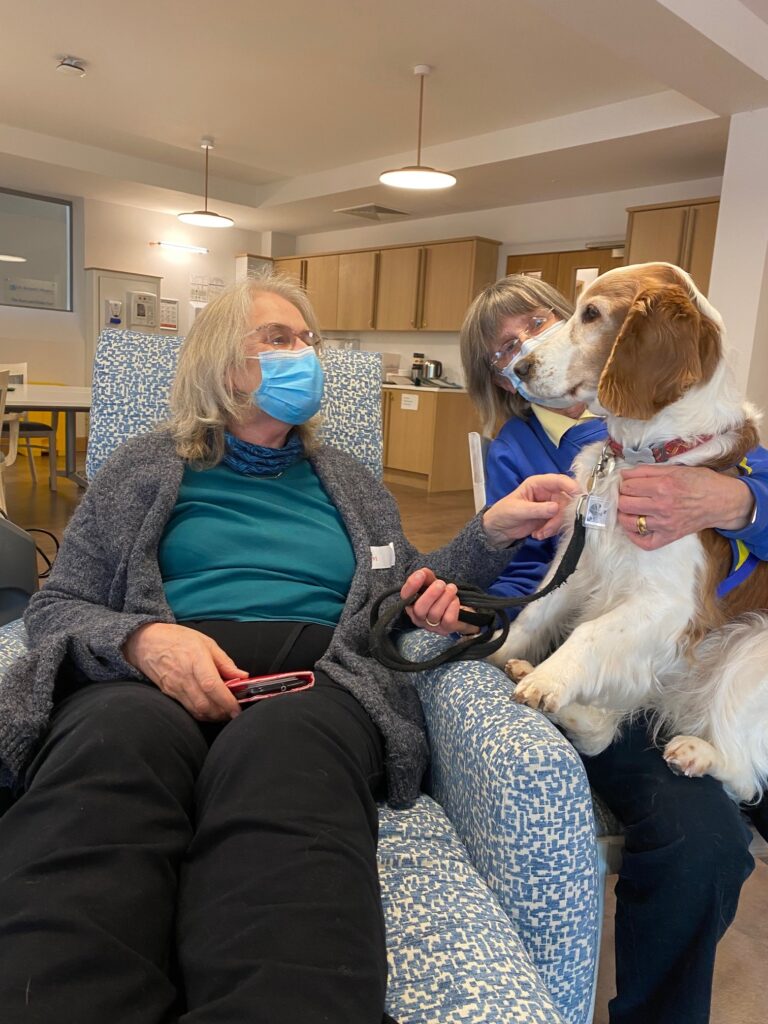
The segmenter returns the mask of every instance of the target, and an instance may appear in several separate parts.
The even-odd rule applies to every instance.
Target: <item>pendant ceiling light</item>
[[[208,186],[209,164],[209,150],[214,148],[214,140],[210,137],[202,137],[200,145],[205,150],[204,209],[191,212],[178,214],[178,219],[185,223],[203,227],[222,228],[234,226],[234,222],[231,218],[217,214],[208,210]]]
[[[414,74],[420,78],[417,148],[417,160],[416,165],[403,167],[399,169],[386,171],[379,176],[379,181],[384,184],[399,188],[425,190],[432,190],[448,188],[456,184],[456,179],[452,174],[429,167],[421,164],[422,127],[424,79],[433,69],[428,65],[415,65]]]

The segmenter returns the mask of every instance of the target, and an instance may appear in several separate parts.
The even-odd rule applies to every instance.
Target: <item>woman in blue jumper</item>
[[[750,836],[737,807],[712,777],[692,779],[673,775],[650,738],[644,719],[624,729],[622,736],[599,756],[583,758],[590,782],[624,826],[625,846],[616,893],[616,996],[610,1004],[610,1024],[704,1024],[708,1018],[716,945],[735,915],[740,889],[754,865],[748,850]],[[468,311],[461,333],[461,353],[468,388],[489,435],[502,423],[487,455],[487,501],[495,501],[533,473],[566,472],[582,446],[607,437],[604,421],[587,412],[583,403],[554,410],[529,401],[511,367],[524,342],[531,347],[574,311],[570,302],[544,281],[516,274],[485,288]],[[740,477],[725,476],[705,468],[646,466],[624,471],[617,517],[634,543],[645,548],[658,548],[685,534],[709,527],[742,541],[761,558],[768,558],[768,452],[760,448],[751,453]],[[555,553],[556,540],[530,537],[517,548],[513,559],[489,590],[497,595],[527,595],[538,585]],[[457,626],[447,593],[441,605],[432,604],[431,623],[438,619],[434,609],[445,610],[438,633]],[[761,832],[766,828],[764,808],[752,809]],[[648,534],[637,533],[638,516],[645,516]]]

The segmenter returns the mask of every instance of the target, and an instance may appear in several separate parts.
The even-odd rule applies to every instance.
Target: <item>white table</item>
[[[91,387],[24,384],[13,384],[7,393],[6,412],[47,411],[64,413],[66,430],[65,469],[58,474],[73,480],[80,486],[86,487],[86,479],[76,471],[76,416],[78,412],[89,412],[91,407]]]

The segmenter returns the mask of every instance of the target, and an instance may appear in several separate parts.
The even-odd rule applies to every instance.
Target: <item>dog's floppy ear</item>
[[[720,331],[711,320],[700,313],[683,287],[666,285],[647,288],[638,294],[629,310],[600,378],[597,393],[598,401],[609,413],[626,418],[646,420],[678,399],[692,386],[710,379],[721,356]]]

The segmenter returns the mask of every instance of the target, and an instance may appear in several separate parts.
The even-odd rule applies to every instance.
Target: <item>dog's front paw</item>
[[[666,745],[663,756],[670,769],[677,774],[683,774],[689,777],[698,777],[710,773],[718,758],[717,752],[713,746],[699,737],[681,735],[675,737]]]
[[[515,700],[530,707],[552,713],[556,712],[561,708],[563,688],[561,684],[550,678],[540,669],[535,669],[524,677],[515,688],[514,695]]]
[[[508,677],[515,682],[518,683],[533,671],[534,667],[530,662],[519,659],[510,659],[504,666],[503,670]]]

